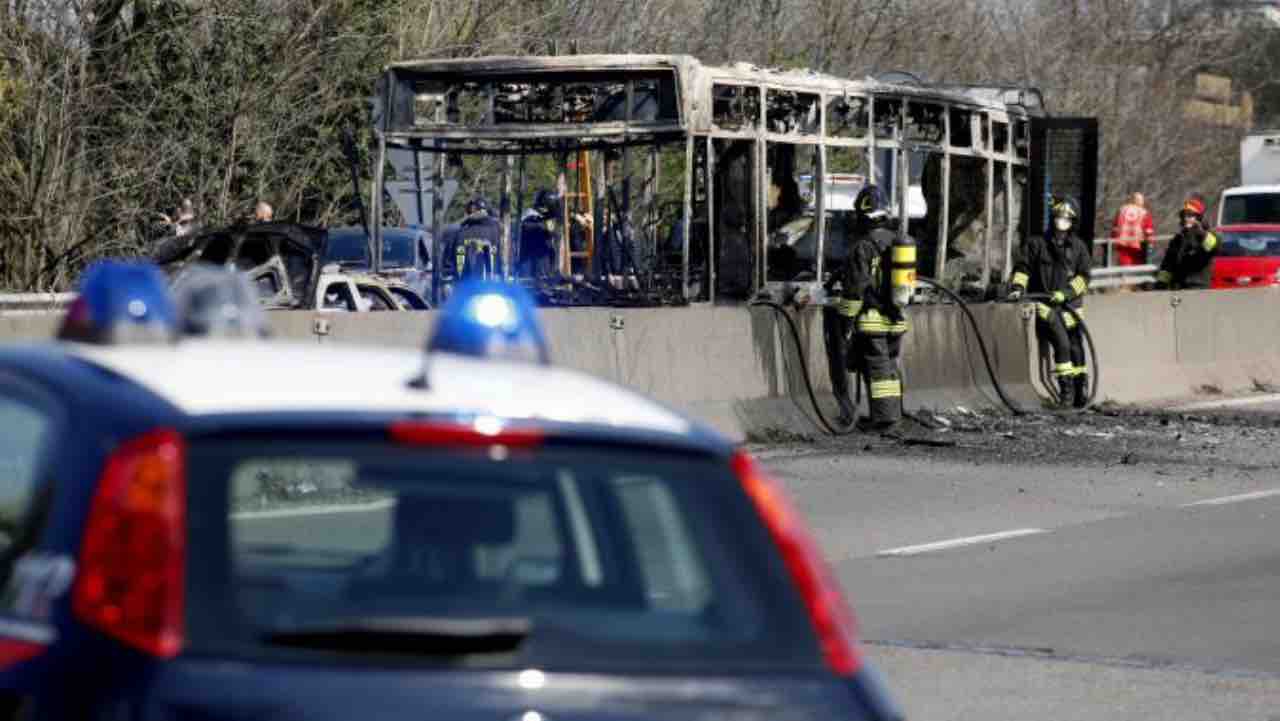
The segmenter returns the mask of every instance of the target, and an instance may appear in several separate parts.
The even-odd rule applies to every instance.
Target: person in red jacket
[[[1145,263],[1154,235],[1154,226],[1152,216],[1146,205],[1143,194],[1135,192],[1130,195],[1127,202],[1121,207],[1114,218],[1110,237],[1113,241],[1115,265],[1122,266],[1140,265]]]

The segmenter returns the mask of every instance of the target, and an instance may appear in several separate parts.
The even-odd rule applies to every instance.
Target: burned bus
[[[1045,198],[1052,193],[1069,193],[1081,201],[1086,239],[1092,238],[1097,129],[1093,120],[1048,118],[1036,88],[929,85],[904,72],[850,80],[807,71],[783,71],[747,65],[708,66],[687,55],[587,55],[547,57],[501,57],[403,62],[387,66],[377,88],[373,117],[378,147],[374,188],[397,187],[399,193],[372,193],[373,217],[383,217],[385,197],[395,197],[402,220],[432,229],[433,295],[450,283],[450,236],[456,236],[467,198],[484,195],[503,231],[495,273],[534,288],[543,302],[668,304],[743,300],[766,288],[820,283],[845,257],[853,198],[862,186],[875,182],[891,197],[900,229],[918,240],[921,273],[980,294],[1008,278],[1013,250],[1022,237],[1044,230]],[[375,265],[379,241],[370,242]],[[531,263],[541,252],[549,262]]]

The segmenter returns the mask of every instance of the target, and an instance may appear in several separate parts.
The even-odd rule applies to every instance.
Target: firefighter
[[[455,274],[458,281],[473,278],[490,279],[501,273],[498,253],[502,235],[501,224],[489,213],[489,205],[483,197],[476,195],[465,206],[466,217],[460,224],[451,255],[455,263]]]
[[[1091,250],[1075,232],[1079,218],[1079,206],[1071,198],[1054,198],[1051,207],[1052,222],[1043,238],[1029,238],[1015,260],[1010,300],[1017,301],[1027,292],[1048,297],[1036,301],[1037,334],[1051,346],[1054,360],[1053,374],[1057,380],[1061,406],[1083,408],[1088,402],[1088,379],[1084,346],[1078,315],[1082,312],[1083,298],[1088,289],[1091,265]]]
[[[554,274],[560,212],[560,202],[558,196],[549,189],[542,189],[535,193],[533,205],[522,218],[520,240],[520,275],[536,279]]]
[[[1220,247],[1219,238],[1207,228],[1204,216],[1206,206],[1202,197],[1197,194],[1188,198],[1179,214],[1182,229],[1171,240],[1157,275],[1157,287],[1163,289],[1208,289],[1211,284],[1213,261]]]
[[[856,198],[847,260],[838,278],[840,289],[838,299],[824,312],[824,333],[827,341],[829,366],[834,391],[841,407],[840,423],[847,426],[853,422],[853,408],[848,399],[847,371],[856,370],[863,374],[869,386],[870,429],[881,430],[892,428],[901,420],[903,391],[898,365],[903,338],[908,328],[905,310],[915,286],[915,244],[909,237],[900,237],[887,227],[890,215],[885,197],[878,187],[869,184]]]

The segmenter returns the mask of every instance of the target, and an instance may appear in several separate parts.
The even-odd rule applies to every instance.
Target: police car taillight
[[[857,648],[856,625],[852,612],[810,533],[780,487],[744,452],[739,451],[732,459],[731,466],[767,527],[806,606],[810,621],[817,635],[828,668],[837,675],[850,676],[858,672],[863,663]]]
[[[183,642],[185,547],[185,443],[179,434],[170,430],[159,430],[123,443],[108,459],[93,499],[81,546],[79,569],[72,596],[73,611],[81,621],[146,653],[165,658],[178,654]]]

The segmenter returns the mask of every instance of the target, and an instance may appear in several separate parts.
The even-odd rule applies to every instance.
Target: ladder
[[[594,212],[589,151],[580,148],[577,152],[575,161],[569,163],[567,168],[561,171],[558,178],[558,192],[561,198],[561,233],[559,259],[560,273],[569,278],[573,275],[574,261],[579,261],[585,272],[592,267],[595,250]],[[571,240],[574,224],[582,226],[586,236],[585,249],[580,251],[572,251]],[[570,170],[577,170],[575,192],[569,192],[566,173]],[[586,221],[580,221],[570,213],[570,199],[577,201],[580,216],[584,217]]]

